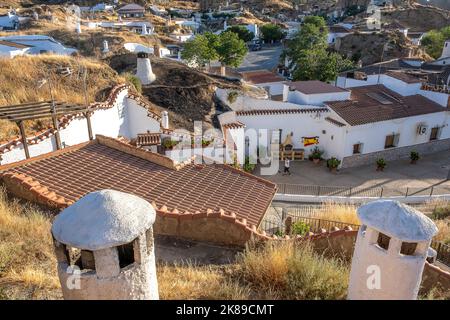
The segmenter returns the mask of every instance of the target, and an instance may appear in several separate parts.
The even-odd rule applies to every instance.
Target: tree
[[[203,35],[197,35],[191,40],[186,43],[182,52],[182,59],[187,60],[188,62],[196,64],[199,67],[204,67],[210,64],[210,62],[217,59],[218,57],[216,50],[218,43],[218,36],[214,34],[210,33],[206,33]]]
[[[216,48],[218,59],[221,63],[222,67],[227,66],[238,67],[242,62],[244,58],[248,51],[247,47],[244,41],[240,39],[236,33],[232,32],[224,32],[219,35],[218,44]],[[224,74],[224,68],[220,71]]]
[[[428,54],[437,60],[441,56],[445,40],[450,39],[450,25],[439,30],[432,30],[426,34],[423,38],[421,42],[421,46],[423,46]]]
[[[245,42],[248,42],[254,39],[254,33],[248,30],[245,26],[241,26],[235,25],[236,26],[232,26],[227,29],[226,32],[233,32],[237,34],[239,38]]]
[[[285,36],[285,35],[280,26],[270,23],[262,26],[261,25],[260,32],[261,30],[262,39],[267,42],[277,41],[282,40]]]
[[[287,47],[284,54],[289,57],[294,80],[311,80],[330,81],[335,80],[340,72],[350,69],[354,67],[352,61],[344,58],[339,54],[335,52],[329,52],[327,41],[328,30],[325,21],[322,17],[310,16],[305,18],[304,23],[299,31],[295,35],[293,39],[288,42]]]

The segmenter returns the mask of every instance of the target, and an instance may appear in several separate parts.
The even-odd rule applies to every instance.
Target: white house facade
[[[12,36],[0,37],[0,41],[6,41],[22,45],[25,45],[30,47],[27,53],[36,55],[44,53],[51,53],[59,55],[71,55],[77,52],[77,50],[72,48],[68,48],[63,45],[51,37],[43,35],[16,35]]]
[[[238,97],[233,104],[229,104],[231,111],[218,116],[225,138],[229,132],[237,147],[244,145],[245,154],[256,154],[256,149],[268,138],[269,142],[275,138],[273,132],[278,132],[282,150],[287,142],[294,149],[304,154],[305,159],[315,146],[322,150],[324,158],[337,157],[341,162],[341,167],[346,168],[374,163],[379,157],[389,161],[408,157],[413,150],[423,154],[450,149],[450,112],[447,106],[449,95],[441,93],[422,90],[420,83],[414,82],[409,83],[387,75],[383,75],[384,84],[360,86],[345,90],[328,88],[328,84],[319,85],[314,82],[297,83],[297,90],[289,91],[288,100],[276,101],[246,97]],[[255,132],[260,132],[256,143],[247,137]],[[219,91],[218,96],[223,102],[226,95]],[[295,85],[287,83],[285,87],[294,87]],[[446,97],[436,97],[436,93]],[[310,92],[304,88],[311,88]]]

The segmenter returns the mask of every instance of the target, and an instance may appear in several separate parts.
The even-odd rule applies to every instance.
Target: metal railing
[[[435,186],[419,188],[421,187],[392,188],[378,187],[354,187],[332,186],[307,185],[293,184],[278,184],[278,193],[282,194],[293,195],[327,196],[344,197],[369,197],[373,198],[392,197],[413,197],[415,196],[430,197],[438,195],[450,195],[450,186]]]
[[[448,266],[450,266],[450,246],[447,244],[437,241],[433,241],[431,242],[431,246],[437,253],[437,261],[438,261]]]

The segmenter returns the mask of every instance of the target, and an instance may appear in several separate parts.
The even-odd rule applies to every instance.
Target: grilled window
[[[394,134],[386,136],[385,143],[385,149],[388,148],[396,147],[398,145],[399,139],[400,134]]]
[[[353,147],[353,154],[360,154],[362,151],[362,144],[360,143],[356,144],[354,144]]]

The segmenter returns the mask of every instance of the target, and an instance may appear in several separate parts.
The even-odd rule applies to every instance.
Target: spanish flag
[[[303,143],[305,147],[308,146],[312,145],[319,144],[319,137],[315,136],[317,137],[302,137]]]

